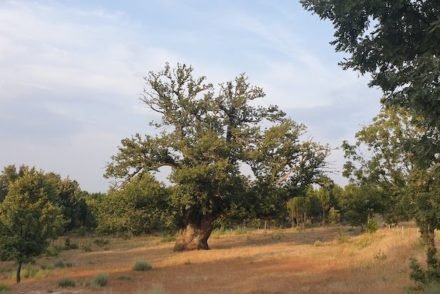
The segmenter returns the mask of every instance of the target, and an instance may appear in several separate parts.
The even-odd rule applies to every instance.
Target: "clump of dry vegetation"
[[[15,285],[10,271],[0,274],[0,283],[10,288],[12,292],[46,291],[57,287],[59,281],[67,276],[76,282],[76,289],[82,293],[94,293],[99,284],[107,287],[108,291],[134,293],[140,289],[147,291],[159,283],[166,293],[256,293],[261,292],[300,293],[402,293],[415,285],[410,279],[409,261],[411,257],[423,261],[423,251],[417,229],[413,227],[389,229],[380,229],[374,234],[364,233],[345,227],[320,227],[303,230],[289,229],[247,231],[246,235],[233,232],[224,232],[221,237],[212,241],[212,249],[208,251],[197,251],[178,253],[172,252],[172,243],[162,243],[160,237],[135,237],[129,240],[112,238],[110,250],[99,249],[89,252],[78,250],[62,251],[57,259],[68,260],[75,260],[75,267],[53,268],[46,278],[29,277],[24,279],[21,285]],[[157,269],[146,274],[133,270],[133,264],[144,264],[137,259],[140,255]],[[47,262],[46,256],[36,262]],[[196,288],[193,281],[200,281]],[[111,275],[116,277],[109,283]],[[340,241],[342,234],[344,242]]]

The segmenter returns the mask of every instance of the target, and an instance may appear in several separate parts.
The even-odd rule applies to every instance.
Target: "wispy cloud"
[[[137,99],[143,88],[143,78],[148,68],[159,68],[167,60],[177,59],[174,53],[166,49],[137,43],[137,36],[130,35],[137,29],[119,13],[111,13],[101,10],[94,11],[59,7],[50,7],[33,3],[5,2],[0,7],[0,133],[2,137],[0,165],[25,163],[71,175],[91,190],[104,189],[106,181],[102,179],[102,169],[115,151],[120,139],[148,124],[148,119],[135,110],[139,103]]]
[[[328,30],[320,30],[315,21],[311,22],[298,4],[292,5],[290,1],[277,1],[268,3],[264,1],[232,2],[227,5],[222,1],[205,2],[191,1],[136,1],[111,7],[110,2],[102,1],[101,6],[68,1],[7,1],[0,3],[0,133],[2,137],[0,165],[24,163],[55,171],[79,180],[87,190],[105,190],[107,183],[102,177],[105,164],[115,152],[120,139],[136,132],[146,132],[148,122],[153,118],[137,99],[142,91],[147,71],[160,69],[165,62],[186,62],[194,65],[197,74],[207,75],[209,80],[215,83],[231,79],[238,73],[247,72],[252,82],[265,88],[267,99],[261,103],[278,104],[289,112],[293,118],[308,124],[311,134],[316,139],[338,146],[341,139],[352,136],[357,126],[366,121],[376,109],[379,93],[366,87],[366,79],[360,79],[351,72],[343,72],[336,64],[337,58],[327,44],[331,37]]]

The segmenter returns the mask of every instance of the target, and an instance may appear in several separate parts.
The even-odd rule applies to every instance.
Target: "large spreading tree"
[[[250,165],[256,179],[282,187],[292,191],[314,181],[324,166],[328,148],[310,141],[300,141],[300,137],[304,134],[304,127],[288,118],[277,106],[256,106],[255,100],[266,96],[261,88],[250,85],[245,75],[240,75],[234,80],[220,85],[218,90],[203,77],[194,77],[192,67],[179,64],[173,69],[167,64],[163,70],[158,72],[150,72],[146,79],[147,85],[143,102],[152,110],[161,115],[161,120],[152,123],[161,133],[143,136],[137,134],[130,138],[123,139],[119,151],[108,165],[106,171],[106,176],[118,179],[125,184],[146,173],[156,172],[160,168],[166,166],[171,168],[170,180],[172,184],[170,201],[181,232],[175,244],[175,250],[208,249],[208,239],[213,228],[213,222],[227,212],[232,206],[246,202],[248,175],[243,172],[245,164]]]

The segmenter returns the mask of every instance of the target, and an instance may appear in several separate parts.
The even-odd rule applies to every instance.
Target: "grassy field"
[[[361,234],[347,227],[322,227],[303,230],[290,229],[278,230],[240,231],[225,233],[215,232],[210,240],[211,251],[172,253],[173,242],[170,238],[152,237],[140,237],[128,239],[72,238],[70,243],[79,249],[63,250],[56,256],[48,256],[38,259],[36,263],[23,269],[24,279],[20,285],[14,285],[14,265],[10,263],[0,263],[0,284],[9,288],[9,293],[196,293],[388,293],[404,293],[405,289],[413,285],[409,279],[408,259],[412,256],[423,259],[423,250],[416,228],[410,227],[379,230],[376,234]],[[63,247],[65,242],[63,238],[52,244],[57,247]],[[144,270],[133,270],[135,263]],[[52,250],[51,255],[56,255],[56,250]],[[104,286],[100,285],[105,280]]]

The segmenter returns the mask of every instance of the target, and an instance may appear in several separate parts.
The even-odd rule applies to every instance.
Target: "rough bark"
[[[181,231],[180,235],[176,241],[174,248],[174,251],[204,250],[209,250],[208,241],[212,231],[212,225],[213,217],[205,217],[198,223],[190,223]]]
[[[18,262],[18,265],[16,275],[16,282],[17,284],[20,283],[21,279],[21,274],[22,262]]]

